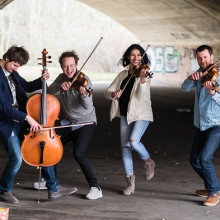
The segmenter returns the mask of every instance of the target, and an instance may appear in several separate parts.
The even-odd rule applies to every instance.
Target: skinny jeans
[[[214,126],[204,131],[200,131],[198,128],[196,131],[193,142],[190,155],[190,163],[198,175],[203,179],[205,188],[210,194],[215,194],[219,192],[220,190],[220,185],[217,178],[214,166],[212,161],[213,159],[213,155],[218,148],[219,148],[220,140],[220,126]]]
[[[73,144],[73,155],[83,172],[90,187],[98,187],[97,180],[94,174],[93,169],[86,155],[89,143],[94,133],[96,128],[96,124],[92,124],[90,125],[85,125],[76,129],[67,128],[57,129],[56,133],[60,135],[61,135],[61,141],[63,145],[69,142],[70,140]]]
[[[127,123],[127,119],[125,116],[121,116],[120,119],[120,127],[121,145],[122,159],[124,167],[125,173],[128,176],[132,176],[134,173],[133,165],[132,152],[134,150],[140,158],[144,161],[146,161],[150,156],[150,155],[143,144],[140,141],[144,133],[149,125],[149,121],[141,120],[136,121],[129,124]]]

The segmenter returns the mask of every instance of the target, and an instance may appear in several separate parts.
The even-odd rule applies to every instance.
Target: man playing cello
[[[33,92],[42,88],[42,86],[41,77],[33,81],[28,82],[18,74],[17,70],[21,66],[26,64],[29,59],[29,54],[24,48],[14,45],[9,48],[0,61],[0,139],[4,142],[6,151],[8,155],[8,161],[0,179],[0,201],[8,203],[19,203],[18,199],[11,193],[13,186],[15,177],[22,163],[22,158],[20,149],[21,145],[22,133],[21,126],[26,120],[30,127],[30,131],[34,132],[42,128],[41,125],[25,112],[25,106],[27,99],[26,92]],[[67,188],[60,186],[54,172],[54,166],[49,167],[43,167],[42,174],[47,183],[48,193],[48,198],[53,199],[76,192],[77,188]],[[42,78],[47,79],[50,77],[46,69],[42,74]]]

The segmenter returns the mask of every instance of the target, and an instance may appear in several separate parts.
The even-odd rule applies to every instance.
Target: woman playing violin
[[[146,180],[150,180],[154,175],[155,162],[150,157],[149,153],[141,142],[141,138],[148,127],[150,122],[153,122],[153,116],[150,97],[150,85],[151,79],[147,75],[148,68],[141,68],[144,64],[149,65],[149,60],[143,48],[137,44],[133,44],[126,50],[121,59],[120,62],[126,69],[119,73],[115,79],[105,92],[105,98],[112,100],[112,103],[110,113],[110,121],[115,117],[120,117],[120,127],[121,145],[122,157],[125,173],[125,178],[127,183],[126,187],[122,192],[123,195],[131,195],[135,190],[135,177],[133,167],[132,152],[135,151],[144,163]],[[123,87],[127,84],[126,88]],[[139,74],[136,74],[138,70]]]
[[[90,192],[86,196],[87,199],[97,199],[102,197],[102,191],[98,184],[91,165],[86,156],[87,149],[90,141],[95,131],[97,122],[95,110],[92,97],[87,90],[84,84],[76,88],[71,86],[73,85],[72,81],[77,74],[77,69],[79,57],[74,50],[63,52],[59,58],[59,62],[63,71],[48,88],[48,92],[54,94],[58,92],[60,96],[61,108],[64,114],[64,118],[61,122],[61,125],[72,124],[82,124],[88,122],[93,122],[93,124],[76,126],[78,127],[56,129],[57,133],[61,135],[61,140],[63,144],[64,144],[72,140],[74,156],[76,160],[80,166],[83,172],[90,187]],[[88,82],[88,86],[92,88],[92,84],[90,80],[87,76],[83,75]],[[79,85],[81,84],[77,83]]]
[[[197,71],[193,73],[183,82],[182,86],[182,90],[187,92],[195,88],[196,90],[195,94],[194,117],[194,124],[196,128],[196,131],[193,142],[190,155],[190,162],[193,168],[199,176],[200,176],[204,183],[204,189],[196,190],[196,194],[202,197],[206,197],[206,199],[203,203],[203,205],[210,206],[214,206],[219,202],[219,198],[220,184],[217,178],[214,166],[212,161],[214,152],[219,148],[220,140],[220,96],[219,92],[214,89],[212,80],[203,81],[203,72],[207,70],[213,63],[214,56],[213,51],[211,47],[207,45],[201,45],[196,49],[196,53],[197,61],[200,67]],[[214,84],[220,84],[220,78],[218,75]]]

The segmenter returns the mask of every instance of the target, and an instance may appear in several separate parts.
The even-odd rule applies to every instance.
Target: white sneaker
[[[101,187],[100,189],[96,187],[91,187],[90,191],[86,196],[86,198],[92,200],[97,199],[103,197]]]
[[[33,185],[34,188],[40,190],[38,189],[42,190],[47,189],[45,180],[42,178],[40,183],[38,182],[34,182]]]

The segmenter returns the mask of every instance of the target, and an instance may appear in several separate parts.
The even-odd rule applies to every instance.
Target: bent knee
[[[131,148],[131,146],[121,146],[121,149],[126,149]]]
[[[135,143],[137,141],[134,139],[130,139],[129,142],[131,144]]]

